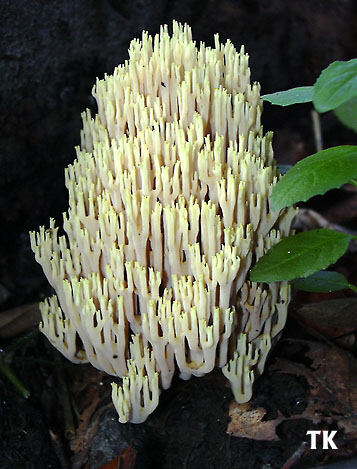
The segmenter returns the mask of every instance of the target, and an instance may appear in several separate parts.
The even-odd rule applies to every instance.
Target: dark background
[[[355,0],[224,0],[220,1],[166,0],[76,0],[46,1],[0,0],[0,100],[0,217],[2,224],[0,243],[0,310],[12,307],[45,295],[46,282],[30,251],[28,233],[42,224],[48,225],[51,215],[60,222],[62,212],[66,209],[67,197],[64,185],[64,167],[74,159],[74,146],[78,144],[81,125],[80,113],[87,107],[95,107],[91,89],[97,76],[101,77],[126,59],[130,40],[141,35],[142,28],[157,34],[160,25],[175,19],[192,25],[194,39],[213,45],[213,33],[219,32],[222,41],[230,38],[237,47],[244,43],[251,59],[252,79],[261,83],[262,94],[314,83],[321,70],[334,60],[348,60],[356,55],[357,37],[357,4]],[[275,108],[267,103],[264,114],[265,130],[276,130],[275,147],[278,162],[292,163],[314,151],[310,105],[295,106],[289,109]],[[343,129],[331,113],[322,118],[325,147],[337,144],[356,143],[355,135]]]
[[[314,83],[321,70],[334,60],[347,60],[355,57],[357,48],[357,0],[130,0],[0,0],[0,232],[0,311],[38,301],[49,294],[49,286],[30,249],[28,230],[36,230],[40,224],[48,225],[51,216],[61,224],[62,212],[67,209],[67,196],[64,184],[64,167],[75,158],[74,146],[80,143],[81,113],[87,107],[96,109],[91,90],[97,76],[101,77],[126,59],[130,39],[140,36],[143,28],[155,35],[163,23],[171,24],[173,18],[192,26],[194,39],[213,46],[213,35],[218,31],[222,42],[229,37],[238,49],[244,43],[249,54],[253,80],[261,83],[263,94]],[[139,450],[139,456],[155,452],[154,461],[166,460],[166,467],[237,467],[235,460],[244,468],[277,467],[294,452],[306,430],[304,424],[296,434],[291,430],[283,432],[288,440],[276,443],[230,438],[232,456],[222,456],[227,445],[226,434],[229,401],[233,399],[224,381],[214,375],[207,378],[176,383],[162,398],[158,412],[143,426],[120,426],[110,404],[108,418],[102,420],[98,437],[113,439],[113,457],[121,452],[121,444],[140,447],[140,438],[148,448]],[[70,459],[71,454],[64,430],[61,390],[80,378],[87,384],[89,373],[96,373],[96,380],[101,383],[102,376],[90,367],[80,369],[61,359],[41,334],[34,337],[14,352],[11,367],[31,391],[31,398],[25,401],[0,372],[0,466],[6,468],[71,467],[60,459]],[[265,104],[263,118],[265,130],[275,130],[274,146],[277,159],[281,164],[292,164],[315,151],[310,104],[281,108]],[[291,400],[292,414],[296,403],[302,402],[309,386],[302,385],[298,378],[284,375],[277,379],[268,370],[259,382],[270,403],[280,397],[285,407]],[[342,144],[357,144],[356,134],[345,129],[331,112],[321,116],[324,147]],[[93,469],[111,459],[101,453],[104,443],[94,440],[92,451]],[[98,385],[110,403],[109,393],[111,378],[107,376],[105,386]],[[166,410],[171,408],[170,427],[166,425]],[[0,347],[7,351],[12,344],[5,341]],[[189,461],[190,445],[196,447]],[[67,377],[67,383],[63,384],[62,371]],[[141,467],[160,467],[142,463]],[[328,197],[319,203],[328,204]],[[313,467],[307,463],[300,468]]]

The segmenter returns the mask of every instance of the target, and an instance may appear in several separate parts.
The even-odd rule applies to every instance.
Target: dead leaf
[[[113,460],[112,461],[101,466],[100,469],[133,469],[135,468],[136,458],[137,453],[136,452],[130,445],[129,447],[125,449],[122,453]]]
[[[39,323],[41,317],[38,303],[33,303],[8,310],[0,312],[0,339],[6,339],[14,337],[23,333]]]
[[[344,431],[345,435],[348,439],[357,439],[357,362],[353,355],[337,347],[315,342],[303,341],[309,346],[305,356],[313,361],[309,367],[302,363],[297,363],[281,358],[277,359],[270,369],[281,373],[291,373],[300,376],[304,376],[307,380],[311,389],[307,407],[304,412],[295,417],[308,419],[315,423],[325,422],[329,423],[336,422],[339,428]]]
[[[231,419],[226,432],[237,437],[243,437],[256,440],[276,441],[280,439],[276,434],[276,428],[284,418],[282,416],[277,419],[265,421],[262,420],[266,413],[265,409],[260,407],[258,408],[251,408],[251,403],[239,404],[234,401],[230,404],[229,415]]]
[[[341,298],[343,299],[338,299],[306,304],[297,310],[295,314],[299,320],[309,327],[328,337],[335,338],[349,334],[357,330],[357,298]]]

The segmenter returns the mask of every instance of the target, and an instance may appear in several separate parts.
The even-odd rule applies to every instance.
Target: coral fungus
[[[64,215],[64,236],[58,236],[54,221],[50,221],[50,229],[31,234],[32,248],[56,294],[40,304],[42,316],[41,330],[61,353],[75,363],[88,362],[109,374],[123,378],[122,385],[113,384],[112,397],[121,422],[143,422],[158,404],[160,389],[168,389],[176,369],[183,379],[206,374],[218,365],[229,380],[236,400],[241,403],[250,400],[254,378],[262,372],[273,340],[285,325],[290,290],[286,283],[256,284],[248,280],[250,268],[265,251],[289,233],[295,210],[289,209],[276,213],[271,210],[269,199],[278,175],[273,157],[271,132],[263,135],[259,83],[250,84],[248,57],[243,48],[238,53],[229,40],[223,46],[216,35],[214,49],[192,41],[190,27],[174,22],[172,38],[165,25],[154,39],[144,31],[141,39],[130,42],[129,60],[94,85],[93,92],[99,111],[93,118],[89,110],[82,114],[83,128],[76,159],[66,170],[66,185],[69,192],[69,209]]]

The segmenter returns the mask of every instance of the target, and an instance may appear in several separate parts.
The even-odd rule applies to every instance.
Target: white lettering
[[[310,435],[310,441],[311,441],[310,445],[310,449],[317,449],[317,435],[320,435],[321,433],[321,431],[319,430],[311,430],[306,432],[306,435]]]
[[[313,449],[317,449],[317,436],[322,434],[323,440],[323,449],[338,449],[333,440],[333,439],[337,432],[337,430],[332,431],[330,432],[326,430],[322,431],[318,430],[311,430],[306,432],[306,436],[310,436],[310,448]]]
[[[326,431],[323,431],[323,449],[329,449],[329,445],[331,449],[338,449],[333,440],[333,439],[337,432],[337,430],[335,430],[330,432]]]

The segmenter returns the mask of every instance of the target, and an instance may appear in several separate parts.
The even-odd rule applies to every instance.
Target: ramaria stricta
[[[158,405],[160,390],[169,388],[176,369],[182,379],[204,375],[219,366],[230,381],[236,402],[246,402],[251,398],[254,379],[261,373],[273,341],[285,325],[290,290],[286,283],[258,284],[248,281],[250,269],[265,251],[288,234],[296,210],[290,209],[276,213],[271,210],[269,199],[278,175],[272,152],[272,133],[263,134],[261,122],[262,106],[259,83],[251,85],[247,54],[242,46],[239,54],[229,40],[223,46],[216,35],[214,48],[192,42],[190,27],[174,22],[172,37],[165,25],[154,38],[143,31],[142,39],[131,41],[128,60],[92,88],[99,111],[93,118],[89,110],[82,114],[81,147],[76,148],[76,160],[64,171],[70,207],[63,217],[64,236],[58,236],[53,218],[47,231],[43,226],[38,233],[31,232],[32,248],[56,294],[41,303],[41,330],[61,353],[74,363],[90,363],[97,368],[122,379],[122,385],[112,384],[112,398],[121,422],[142,423]]]

